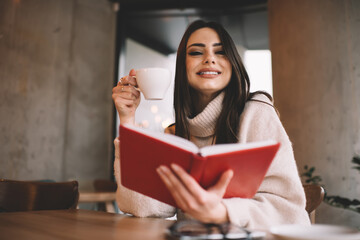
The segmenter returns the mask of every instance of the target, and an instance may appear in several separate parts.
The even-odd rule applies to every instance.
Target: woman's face
[[[230,62],[225,55],[221,41],[216,31],[210,28],[201,28],[191,34],[186,47],[186,66],[187,76],[190,86],[196,90],[201,94],[212,96],[226,87],[230,81],[232,70]]]

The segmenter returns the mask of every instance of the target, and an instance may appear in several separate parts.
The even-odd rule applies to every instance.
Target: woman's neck
[[[193,109],[193,116],[195,116],[203,111],[208,104],[215,98],[217,97],[220,92],[216,93],[211,95],[203,94],[197,92],[197,93],[192,94],[192,100],[194,108]]]

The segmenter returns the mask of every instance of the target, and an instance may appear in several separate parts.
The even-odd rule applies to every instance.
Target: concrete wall
[[[316,166],[315,175],[320,175],[328,195],[338,195],[352,199],[360,196],[360,173],[352,168],[351,159],[356,154],[360,154],[360,1],[354,0],[305,0],[301,1],[289,0],[269,0],[270,48],[272,52],[274,98],[284,124],[293,143],[295,155],[300,172],[303,172],[303,165]],[[317,223],[330,223],[354,226],[360,226],[360,214],[332,207],[323,203],[317,212]]]
[[[16,1],[2,0],[0,4],[0,154],[0,178],[28,180],[33,179],[53,179],[57,181],[75,179],[80,182],[80,188],[85,188],[94,178],[106,178],[110,176],[112,135],[113,109],[111,98],[111,92],[113,80],[115,25],[115,14],[109,1],[105,0],[36,0]]]

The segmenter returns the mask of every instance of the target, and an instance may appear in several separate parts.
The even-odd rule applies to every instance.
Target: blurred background
[[[81,190],[91,189],[94,179],[113,179],[113,139],[117,136],[118,122],[110,91],[116,84],[120,76],[127,75],[130,69],[155,66],[169,68],[174,75],[176,51],[182,35],[189,23],[199,18],[217,21],[223,24],[235,41],[240,54],[250,75],[252,90],[266,90],[273,96],[282,121],[291,139],[300,174],[308,172],[303,180],[311,180],[324,185],[328,195],[340,196],[352,200],[360,199],[360,175],[352,159],[360,153],[360,1],[354,0],[225,0],[219,1],[185,0],[0,0],[0,178],[24,180],[51,179],[56,181],[79,180]],[[136,116],[137,123],[155,131],[160,131],[173,121],[172,96],[171,86],[164,101],[142,101]],[[317,223],[331,223],[358,227],[360,223],[359,203],[354,201],[350,210],[323,203],[317,211],[316,218]]]

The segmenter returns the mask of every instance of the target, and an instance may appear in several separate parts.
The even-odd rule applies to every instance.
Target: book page
[[[122,126],[132,130],[161,141],[180,148],[196,154],[198,153],[199,149],[195,144],[188,140],[175,135],[162,133],[158,132],[154,132],[149,130],[137,127],[132,125],[125,124]]]
[[[247,149],[257,148],[265,146],[273,145],[277,144],[277,142],[273,140],[269,140],[265,141],[261,141],[257,142],[245,143],[241,144],[241,143],[221,144],[213,145],[204,147],[200,149],[200,155],[204,157],[208,156],[213,155],[230,152],[238,151],[242,150]]]

